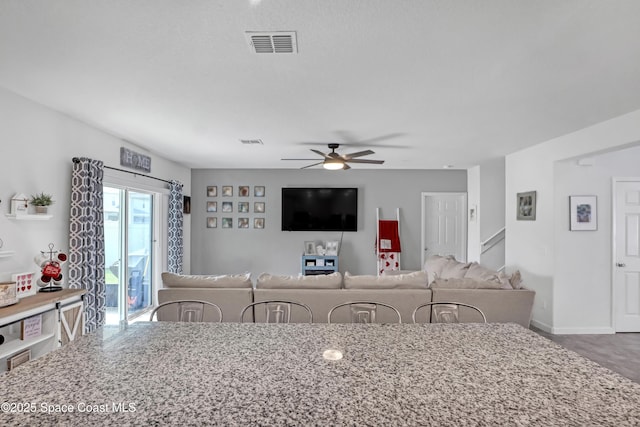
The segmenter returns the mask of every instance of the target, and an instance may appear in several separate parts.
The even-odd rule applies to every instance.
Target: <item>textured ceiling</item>
[[[155,0],[0,0],[0,86],[43,104],[179,162],[195,168],[297,168],[311,162],[280,161],[282,157],[315,158],[309,147],[326,151],[326,142],[353,143],[341,153],[371,148],[386,164],[375,168],[439,168],[448,163],[461,169],[640,108],[640,1],[490,0],[393,1],[387,0],[252,0],[201,1]],[[244,31],[276,31],[297,31],[298,55],[252,54]],[[260,138],[265,145],[243,146],[238,140]]]

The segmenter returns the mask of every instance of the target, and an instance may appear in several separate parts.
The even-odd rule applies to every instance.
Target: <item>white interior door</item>
[[[614,181],[615,190],[614,194],[615,200],[614,237],[614,281],[613,285],[614,313],[615,328],[616,332],[640,332],[640,178],[636,181]]]
[[[428,256],[437,255],[454,255],[458,261],[466,261],[467,255],[467,224],[466,220],[467,198],[466,193],[422,193],[422,266]]]

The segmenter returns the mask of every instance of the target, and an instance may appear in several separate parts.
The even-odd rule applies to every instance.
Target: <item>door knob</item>
[[[616,263],[616,266],[619,267],[626,267],[626,264],[624,263]]]

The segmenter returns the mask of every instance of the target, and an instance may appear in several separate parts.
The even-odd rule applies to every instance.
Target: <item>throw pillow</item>
[[[455,260],[454,256],[445,256],[435,255],[428,258],[425,262],[424,269],[427,273],[428,277],[428,283],[431,284],[436,277],[440,277],[443,269],[451,260]]]
[[[252,283],[250,277],[250,273],[227,275],[183,275],[166,272],[162,272],[162,280],[165,287],[174,288],[252,288]]]
[[[523,288],[521,274],[519,270],[516,270],[509,279],[509,282],[513,288],[514,289],[519,289]]]
[[[344,280],[344,285],[345,289],[425,289],[428,287],[427,282],[427,273],[422,270],[406,274],[388,275],[377,276],[369,275],[352,275],[348,272],[345,273]]]
[[[342,276],[338,271],[327,275],[313,275],[309,276],[295,275],[273,275],[266,273],[262,273],[258,278],[256,282],[256,288],[267,289],[340,289],[342,284]]]
[[[470,263],[465,263],[455,260],[455,258],[451,258],[447,262],[442,269],[441,273],[437,277],[444,279],[459,278],[463,278],[467,272],[470,265]]]

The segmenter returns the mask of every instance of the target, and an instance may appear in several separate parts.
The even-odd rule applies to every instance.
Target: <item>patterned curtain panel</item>
[[[85,158],[74,158],[72,178],[70,217],[69,268],[69,287],[86,289],[85,302],[86,318],[85,331],[90,333],[94,331],[105,323],[105,316],[106,290],[104,276],[105,270],[103,204],[103,162]]]
[[[170,192],[169,199],[168,226],[168,272],[181,274],[183,270],[183,198],[182,185],[179,181],[172,180],[169,185]]]

